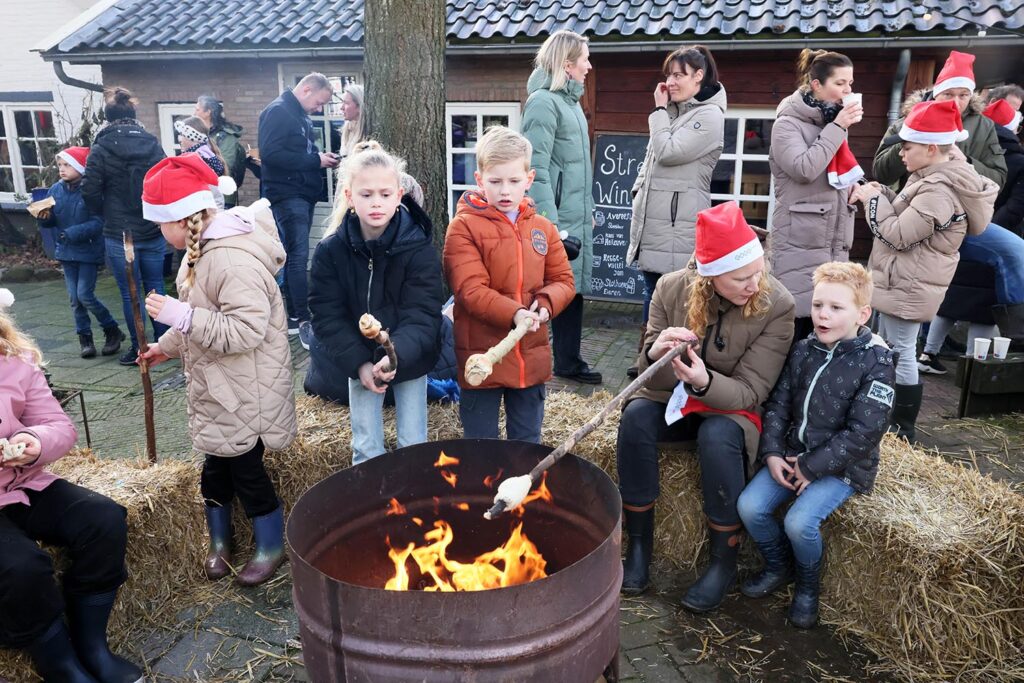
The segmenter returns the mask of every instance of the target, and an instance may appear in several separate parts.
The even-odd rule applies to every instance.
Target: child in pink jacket
[[[0,461],[0,647],[27,650],[39,674],[46,681],[100,681],[118,683],[142,681],[142,669],[110,652],[106,637],[107,622],[119,587],[127,577],[124,564],[127,530],[125,509],[106,497],[58,478],[43,468],[67,453],[78,437],[74,426],[54,397],[40,367],[41,355],[38,347],[18,330],[3,308],[14,301],[8,290],[0,290],[0,438],[8,442]],[[50,555],[38,546],[39,541],[63,547],[70,563],[58,588]]]

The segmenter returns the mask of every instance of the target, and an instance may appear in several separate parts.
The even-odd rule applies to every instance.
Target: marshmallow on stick
[[[13,443],[4,438],[0,438],[0,462],[6,462],[22,455],[27,445],[23,442]]]
[[[372,314],[366,313],[360,317],[359,324],[360,332],[367,338],[382,346],[387,355],[389,367],[383,369],[386,373],[397,369],[397,357],[394,347],[387,330],[382,329],[382,324]],[[379,381],[378,386],[383,385]]]
[[[525,318],[507,334],[505,338],[482,354],[474,354],[467,359],[464,373],[467,383],[474,387],[479,385],[492,374],[494,366],[504,358],[527,333],[531,325],[531,320]]]

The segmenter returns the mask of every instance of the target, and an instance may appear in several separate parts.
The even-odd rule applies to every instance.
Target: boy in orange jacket
[[[479,191],[466,191],[458,203],[456,215],[448,227],[443,256],[444,271],[455,298],[454,321],[455,348],[462,394],[460,409],[465,438],[497,438],[500,401],[505,400],[507,438],[539,443],[544,409],[545,383],[551,376],[552,359],[546,323],[569,304],[575,293],[574,279],[563,243],[551,222],[536,213],[532,200],[524,198],[536,174],[529,166],[533,148],[526,138],[506,127],[491,127],[478,142],[476,179]],[[529,330],[479,387],[470,386],[465,379],[465,363],[471,355],[484,352],[503,338],[522,321],[530,322]]]

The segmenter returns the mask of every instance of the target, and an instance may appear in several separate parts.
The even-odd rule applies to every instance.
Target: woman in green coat
[[[593,223],[592,166],[588,125],[579,101],[583,91],[585,77],[591,68],[587,39],[573,31],[563,30],[553,34],[542,44],[535,58],[535,68],[528,81],[528,98],[523,115],[522,132],[533,145],[532,167],[537,174],[529,195],[535,200],[538,213],[552,221],[560,231],[578,239],[581,244],[579,256],[571,262],[577,293],[572,302],[551,324],[553,337],[554,375],[597,385],[602,381],[600,373],[592,371],[580,354],[584,294],[590,292],[593,251]]]
[[[210,132],[210,138],[219,148],[226,166],[226,174],[232,177],[238,187],[241,187],[245,175],[247,154],[240,141],[243,128],[226,120],[222,103],[217,98],[210,95],[203,95],[198,98],[193,115],[203,120]],[[225,196],[225,208],[231,208],[236,205],[238,196],[237,191],[233,194]]]

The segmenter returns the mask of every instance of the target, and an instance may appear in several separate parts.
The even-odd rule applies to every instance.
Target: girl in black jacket
[[[341,190],[349,209],[340,213],[340,224],[316,248],[312,263],[309,301],[314,335],[348,376],[354,465],[385,452],[382,419],[383,397],[389,382],[394,389],[399,447],[427,441],[426,378],[439,356],[442,294],[440,261],[432,240],[432,226],[429,218],[416,203],[404,198],[400,182],[403,163],[383,150],[369,149],[346,159]],[[378,345],[361,334],[358,321],[365,312],[373,315],[389,333],[397,355],[397,371],[390,368]]]

